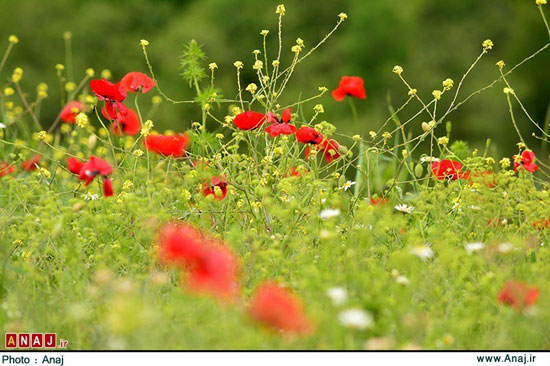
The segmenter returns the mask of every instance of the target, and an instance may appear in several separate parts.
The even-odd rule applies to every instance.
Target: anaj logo
[[[5,348],[18,348],[22,349],[29,348],[66,348],[68,344],[68,341],[61,339],[59,340],[59,344],[57,344],[57,337],[56,333],[5,333]]]

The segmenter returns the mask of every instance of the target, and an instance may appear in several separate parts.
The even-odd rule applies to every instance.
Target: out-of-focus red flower
[[[339,151],[339,144],[337,141],[330,139],[325,139],[321,144],[322,149],[324,154],[324,158],[327,163],[329,163],[336,159],[337,159],[341,157],[341,155]]]
[[[96,79],[90,81],[90,87],[92,91],[98,98],[98,100],[105,100],[105,110],[112,120],[117,119],[117,112],[125,116],[128,110],[127,107],[122,104],[127,95],[126,89],[119,83],[114,84],[104,79]]]
[[[234,123],[236,127],[242,130],[251,130],[259,127],[268,119],[265,115],[261,113],[253,111],[248,111],[238,114],[234,119]]]
[[[455,180],[461,178],[468,179],[470,176],[470,172],[462,172],[463,166],[460,162],[449,160],[440,160],[432,163],[431,167],[433,175],[439,180],[444,180],[446,179],[451,180]]]
[[[23,170],[28,171],[33,171],[37,168],[40,161],[42,157],[42,155],[38,154],[36,155],[35,155],[30,159],[24,162],[23,161],[22,168]]]
[[[545,219],[547,220],[543,220],[535,221],[533,224],[534,227],[540,229],[546,229],[550,228],[550,219]]]
[[[184,283],[185,287],[193,292],[207,294],[223,300],[235,300],[239,290],[239,265],[236,256],[224,245],[210,240],[204,248],[196,262],[192,264],[185,278]]]
[[[337,101],[343,101],[347,95],[361,99],[366,99],[366,93],[364,87],[364,82],[361,77],[353,76],[342,76],[341,80],[338,87],[332,91],[333,98]]]
[[[521,167],[530,172],[534,173],[539,169],[538,165],[534,163],[535,158],[535,154],[531,151],[525,149],[521,154],[521,156],[513,155],[514,161],[514,171],[518,172],[519,168]]]
[[[104,196],[108,197],[113,195],[112,184],[108,176],[113,173],[113,168],[109,163],[102,159],[96,156],[91,156],[88,162],[84,163],[81,168],[79,174],[79,179],[85,181],[86,186],[90,184],[97,175],[102,176],[103,182]]]
[[[487,170],[479,172],[475,172],[472,176],[469,171],[465,173],[460,177],[464,179],[469,179],[471,184],[475,182],[479,182],[485,185],[490,188],[492,188],[496,187],[497,183],[494,175],[492,171]]]
[[[203,192],[204,196],[213,195],[216,200],[222,200],[226,197],[228,190],[228,184],[224,177],[212,176],[209,181],[204,182],[203,187]],[[216,187],[220,188],[219,189],[219,194],[216,193]]]
[[[145,146],[148,150],[153,152],[164,156],[181,157],[186,154],[186,149],[190,143],[190,139],[188,135],[181,133],[177,134],[169,135],[150,135],[145,138],[144,142]]]
[[[13,173],[15,170],[15,166],[12,165],[4,162],[0,164],[0,178]]]
[[[380,198],[376,197],[371,197],[370,201],[371,203],[371,205],[384,205],[388,203],[390,199],[381,197]]]
[[[120,83],[124,89],[128,92],[135,93],[137,92],[146,93],[150,90],[155,86],[155,82],[150,77],[143,73],[139,72],[130,72],[121,79]]]
[[[296,132],[296,127],[288,123],[291,119],[291,108],[286,108],[283,113],[280,120],[275,114],[271,113],[266,114],[267,121],[271,123],[270,125],[265,128],[265,132],[270,134],[271,137],[275,137],[281,135],[290,135]]]
[[[75,119],[77,115],[85,110],[84,104],[79,101],[71,101],[65,106],[61,112],[60,117],[61,121],[68,123],[75,123]]]
[[[157,239],[160,257],[164,262],[181,266],[186,272],[184,279],[184,287],[193,292],[205,293],[221,299],[228,300],[235,299],[239,289],[238,275],[239,269],[239,263],[234,254],[222,243],[205,235],[193,226],[173,221],[162,228]]]
[[[259,285],[250,302],[250,314],[253,319],[266,326],[285,332],[297,334],[307,334],[311,332],[312,326],[304,313],[302,301],[292,293],[274,283],[269,282]]]
[[[67,161],[67,165],[69,170],[71,173],[79,175],[81,170],[84,165],[84,162],[83,162],[78,159],[74,157],[69,157]]]
[[[313,147],[314,148],[323,152],[323,156],[326,162],[329,163],[341,157],[339,150],[339,144],[337,141],[330,139],[324,139],[321,143]],[[305,151],[305,158],[308,159],[311,151],[311,147],[307,147]]]
[[[123,115],[117,112],[117,118],[113,122],[110,127],[112,132],[118,136],[121,136],[121,134],[129,135],[133,136],[139,133],[141,128],[141,125],[138,114],[132,109],[128,108],[127,114]],[[106,113],[105,108],[102,111],[105,117],[110,119],[110,116]]]
[[[296,132],[296,137],[299,142],[306,144],[312,144],[316,145],[321,143],[323,140],[323,135],[314,129],[314,128],[306,126],[301,126]]]
[[[286,176],[287,177],[291,176],[293,177],[297,177],[301,176],[301,171],[294,167],[291,167],[289,170],[289,171]]]
[[[505,283],[501,291],[498,296],[498,301],[503,304],[508,305],[514,308],[521,310],[527,307],[534,305],[537,301],[539,293],[539,289],[536,287],[531,287],[522,282],[516,281],[510,281]]]
[[[204,250],[202,242],[206,240],[201,232],[190,225],[177,222],[171,222],[164,226],[159,233],[157,241],[159,246],[159,254],[162,260],[167,263],[188,266],[192,263],[196,262],[201,257]]]

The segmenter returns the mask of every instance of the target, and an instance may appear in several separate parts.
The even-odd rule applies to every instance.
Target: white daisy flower
[[[337,306],[345,304],[347,301],[347,291],[345,288],[339,287],[332,287],[334,288],[329,288],[326,292],[327,295],[331,300],[334,305]]]
[[[414,207],[413,206],[409,206],[405,204],[399,204],[394,207],[397,211],[398,211],[409,214],[411,214],[414,209]]]
[[[424,260],[431,258],[434,256],[434,251],[428,246],[417,246],[419,247],[412,248],[411,251],[412,254],[415,255],[421,259]]]
[[[325,220],[331,218],[339,216],[341,213],[342,212],[338,209],[326,209],[322,211],[321,211],[320,215],[321,219]]]
[[[484,247],[486,245],[480,242],[475,242],[477,243],[469,243],[465,245],[465,248],[467,252],[469,255],[473,253],[474,252],[478,252],[485,248]]]
[[[349,181],[347,181],[340,187],[339,188],[340,190],[344,189],[342,190],[346,191],[354,185],[357,183],[355,182],[354,182],[347,180]]]
[[[371,314],[361,309],[354,308],[343,311],[338,314],[338,319],[341,325],[343,326],[360,330],[363,330],[372,326],[375,323]]]

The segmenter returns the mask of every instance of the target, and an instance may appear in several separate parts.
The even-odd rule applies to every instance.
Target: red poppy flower
[[[276,329],[282,331],[299,334],[306,334],[310,332],[312,328],[309,321],[304,314],[302,301],[289,291],[273,283],[268,282],[260,285],[257,289],[250,303],[250,314],[253,319],[265,325]]]
[[[179,265],[187,272],[184,281],[184,286],[190,291],[209,294],[222,299],[234,299],[239,289],[238,280],[239,267],[237,258],[233,254],[223,243],[208,237],[191,225],[175,222],[167,224],[160,232],[157,241],[159,245],[159,255],[164,262]]]
[[[150,135],[145,138],[144,142],[145,146],[148,150],[164,156],[181,157],[186,154],[186,149],[190,143],[190,139],[188,135],[180,133],[181,134],[167,135]]]
[[[67,165],[70,172],[74,174],[80,174],[80,172],[83,166],[84,166],[84,162],[83,162],[78,159],[74,157],[69,157],[67,161]]]
[[[193,226],[176,222],[172,222],[164,226],[159,233],[157,241],[159,245],[160,252],[159,253],[162,260],[167,263],[176,264],[186,266],[197,261],[202,255],[204,249],[202,244],[205,239],[202,233]]]
[[[433,175],[439,180],[444,180],[446,179],[451,180],[455,180],[459,178],[463,178],[468,179],[470,172],[461,173],[463,166],[460,162],[449,160],[440,160],[432,163],[431,167]]]
[[[235,300],[239,290],[239,268],[238,261],[234,254],[225,246],[212,240],[208,240],[196,261],[192,263],[184,280],[184,285],[188,290],[198,293],[203,293],[225,300]]]
[[[75,119],[77,115],[85,109],[84,104],[79,101],[72,101],[67,104],[63,109],[60,115],[61,122],[62,121],[68,123],[75,123]]]
[[[496,187],[497,183],[494,176],[493,172],[492,172],[488,170],[484,170],[486,171],[476,172],[473,175],[473,180],[471,179],[471,175],[469,171],[464,173],[461,177],[461,178],[465,179],[469,179],[471,184],[473,184],[475,180],[476,181],[480,182],[487,186],[487,187],[492,188]]]
[[[537,302],[539,291],[538,287],[531,287],[522,282],[516,281],[510,281],[505,283],[498,297],[498,301],[503,304],[508,305],[512,307],[520,310],[533,305]]]
[[[261,113],[253,111],[248,111],[238,114],[234,119],[234,123],[236,127],[242,130],[251,130],[260,127],[267,119],[265,115]]]
[[[370,201],[372,206],[373,204],[374,206],[379,205],[384,205],[388,203],[390,199],[381,197],[379,198],[371,197]]]
[[[314,129],[314,128],[306,126],[301,126],[296,132],[296,137],[299,142],[306,144],[316,144],[314,145],[320,144],[323,140],[323,135]]]
[[[203,185],[203,192],[204,196],[213,195],[216,200],[222,200],[226,197],[228,189],[228,184],[226,180],[222,177],[212,176],[209,182],[205,182]],[[219,187],[221,194],[217,194],[215,188]]]
[[[81,168],[79,174],[79,179],[85,181],[86,186],[90,184],[96,176],[100,175],[103,179],[103,184],[104,194],[106,197],[114,195],[113,194],[112,184],[108,176],[113,172],[113,168],[109,163],[102,159],[96,156],[91,156],[88,162],[84,163]]]
[[[521,155],[521,158],[516,155],[513,156],[514,160],[514,171],[518,171],[520,167],[522,167],[528,171],[533,173],[537,171],[539,169],[538,165],[534,163],[535,158],[535,154],[531,151],[527,150],[524,150]]]
[[[301,176],[301,172],[296,168],[295,167],[291,167],[289,170],[288,175],[287,173],[286,177],[292,176],[293,177],[297,177]]]
[[[332,91],[333,98],[337,101],[343,101],[347,95],[361,99],[366,99],[366,93],[364,87],[364,82],[361,77],[353,76],[342,76],[341,80],[338,87]]]
[[[546,219],[546,220],[535,221],[533,224],[534,227],[540,229],[546,229],[550,228],[550,219]]]
[[[15,170],[15,166],[12,165],[4,162],[1,164],[0,165],[0,178],[13,173]]]
[[[339,150],[339,144],[337,141],[330,139],[325,139],[319,144],[314,147],[318,150],[322,150],[324,159],[327,163],[331,163],[332,161],[341,157]],[[310,153],[311,149],[308,147],[305,151],[305,156],[308,160]]]
[[[22,169],[26,171],[31,171],[35,170],[38,166],[40,159],[41,161],[42,155],[38,154],[36,155],[35,155],[30,159],[22,163]]]
[[[322,149],[324,154],[325,161],[328,163],[332,162],[333,160],[337,159],[342,156],[341,155],[339,151],[339,144],[337,141],[330,139],[325,139],[321,144]]]
[[[150,90],[155,86],[155,82],[149,77],[145,74],[138,72],[130,72],[121,79],[120,83],[125,90],[132,93],[140,92],[142,93],[146,93]]]
[[[117,112],[117,118],[113,122],[110,127],[112,132],[118,136],[121,136],[122,134],[129,135],[133,136],[139,133],[141,129],[141,125],[138,114],[132,109],[128,108],[127,114],[123,115]],[[110,116],[106,113],[105,108],[101,110],[105,117],[110,119]]]
[[[124,116],[127,112],[127,107],[122,104],[127,95],[126,89],[119,83],[114,84],[104,79],[96,79],[90,81],[90,88],[98,98],[98,100],[106,100],[105,107],[106,112],[113,120],[117,118],[117,111]]]
[[[288,123],[291,119],[291,113],[292,109],[290,108],[284,110],[280,120],[275,114],[271,113],[266,114],[267,121],[273,123],[265,128],[265,132],[270,134],[271,137],[275,137],[281,135],[290,135],[296,132],[296,127]]]

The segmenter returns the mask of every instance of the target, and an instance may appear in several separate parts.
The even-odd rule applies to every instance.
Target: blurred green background
[[[284,49],[289,50],[298,36],[304,40],[308,49],[318,42],[336,23],[338,13],[345,12],[350,16],[335,35],[310,58],[300,65],[280,103],[285,104],[316,94],[319,86],[336,87],[341,75],[357,75],[365,78],[368,100],[357,103],[365,134],[380,125],[388,116],[387,98],[389,93],[396,108],[407,98],[407,90],[391,71],[395,63],[404,67],[404,76],[426,101],[430,98],[432,89],[441,89],[441,82],[449,76],[457,82],[481,51],[481,42],[489,37],[496,45],[473,72],[461,95],[466,95],[498,78],[497,61],[503,59],[510,67],[550,41],[533,0],[419,0],[397,1],[375,0],[285,1],[287,13],[284,19]],[[20,40],[1,78],[7,79],[16,65],[24,68],[23,88],[31,93],[39,82],[48,82],[50,97],[43,108],[44,125],[52,122],[59,110],[58,93],[54,65],[65,62],[63,33],[71,30],[75,79],[79,81],[86,68],[110,69],[115,80],[129,71],[147,71],[138,41],[145,38],[151,43],[148,49],[162,89],[174,99],[192,99],[193,93],[179,75],[179,58],[186,42],[195,38],[204,48],[211,62],[219,64],[216,80],[227,98],[236,95],[234,60],[245,62],[243,85],[254,81],[252,49],[261,48],[260,29],[271,29],[270,45],[275,53],[277,24],[275,6],[283,0],[165,0],[103,0],[89,1],[67,0],[0,0],[0,35],[5,48],[9,34],[16,34]],[[518,140],[512,126],[505,97],[500,84],[473,99],[449,118],[453,123],[452,138],[468,140],[472,147],[484,147],[487,137],[494,141],[492,154],[514,154]],[[512,85],[536,121],[543,122],[550,99],[549,50],[515,71],[510,78]],[[198,106],[163,103],[154,120],[159,129],[186,130],[191,122],[200,118]],[[327,93],[319,102],[325,105],[324,119],[336,125],[346,134],[354,133],[347,103],[337,103]],[[536,151],[541,143],[529,136],[536,130],[516,105],[516,115],[522,132]],[[419,111],[418,103],[412,103],[402,118]],[[429,119],[424,114],[413,123],[418,132],[421,122]],[[444,127],[440,127],[439,136],[444,134]]]

